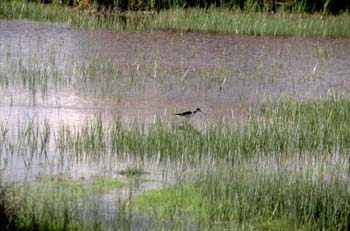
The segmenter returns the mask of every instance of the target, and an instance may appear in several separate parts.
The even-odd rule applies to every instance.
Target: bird
[[[199,112],[203,113],[204,114],[201,110],[200,108],[195,109],[197,110],[191,111],[187,111],[180,113],[173,114],[175,115],[187,118],[191,118],[192,117]]]

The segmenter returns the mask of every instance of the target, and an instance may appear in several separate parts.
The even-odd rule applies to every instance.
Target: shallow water
[[[12,21],[0,20],[0,66],[9,65],[8,56],[13,60],[20,59],[38,60],[39,64],[45,63],[49,57],[53,57],[55,68],[64,73],[72,73],[65,71],[71,66],[92,59],[92,63],[104,63],[104,59],[126,68],[131,66],[144,65],[150,72],[141,72],[140,76],[130,88],[123,82],[112,83],[108,80],[115,74],[83,84],[78,80],[74,83],[64,83],[57,87],[52,84],[49,79],[45,92],[39,86],[35,91],[18,82],[4,84],[2,80],[1,90],[0,111],[2,121],[6,117],[16,121],[24,117],[48,118],[53,124],[62,121],[74,124],[87,116],[102,113],[107,117],[117,114],[127,121],[131,121],[137,118],[149,123],[153,121],[155,116],[161,116],[168,120],[172,118],[172,113],[184,110],[190,110],[200,107],[207,115],[198,119],[214,120],[220,115],[231,117],[232,112],[236,117],[241,113],[240,106],[270,97],[276,98],[284,94],[300,97],[316,97],[330,92],[346,93],[349,88],[350,62],[350,39],[279,38],[190,33],[91,31],[65,28],[59,25],[27,21]],[[131,72],[127,72],[120,77],[129,80]],[[226,78],[224,84],[214,82],[221,78]],[[165,80],[158,80],[163,73]],[[179,81],[184,75],[186,80]],[[201,69],[202,76],[198,77]]]

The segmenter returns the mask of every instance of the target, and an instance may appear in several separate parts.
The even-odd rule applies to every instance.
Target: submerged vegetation
[[[320,46],[310,49],[310,61],[305,68],[311,68],[310,72],[302,76],[286,74],[295,70],[293,64],[288,57],[284,57],[280,53],[268,60],[263,57],[258,58],[248,65],[242,61],[222,65],[218,63],[202,66],[195,63],[185,63],[175,54],[171,54],[167,57],[172,63],[162,61],[163,54],[160,58],[155,54],[150,55],[137,49],[134,55],[129,58],[133,60],[123,64],[103,53],[87,54],[88,58],[83,58],[78,54],[71,54],[64,43],[59,41],[52,44],[47,48],[39,49],[35,46],[41,42],[39,38],[37,41],[30,42],[28,48],[16,50],[10,46],[0,46],[0,52],[6,55],[0,64],[1,70],[0,86],[9,91],[10,96],[13,85],[27,95],[24,102],[32,105],[43,102],[50,96],[69,90],[79,96],[89,95],[103,99],[115,99],[120,100],[124,97],[137,95],[146,97],[150,85],[159,92],[166,91],[173,91],[184,92],[188,91],[205,92],[213,91],[222,92],[234,91],[240,99],[240,106],[247,104],[246,90],[258,92],[265,91],[267,87],[278,89],[287,89],[294,93],[298,88],[307,91],[315,85],[323,86],[326,75],[333,75],[331,68],[336,56],[332,47]],[[10,105],[23,102],[15,102],[22,99],[18,99],[15,94],[9,101]],[[190,50],[188,55],[197,55],[197,49]],[[239,50],[238,55],[246,56],[243,50]],[[326,93],[324,89],[320,89],[321,94]],[[157,48],[153,48],[152,52],[157,53]],[[290,48],[286,48],[286,52],[290,52]]]
[[[173,7],[167,10],[163,10],[158,13],[146,14],[141,13],[127,14],[115,13],[109,14],[102,14],[88,13],[88,10],[81,10],[57,4],[51,5],[36,3],[32,3],[25,1],[5,1],[0,4],[0,18],[15,19],[28,19],[63,23],[64,25],[83,28],[125,30],[165,30],[188,31],[213,32],[233,34],[256,35],[289,36],[307,36],[330,37],[350,37],[350,22],[348,13],[342,13],[336,16],[328,15],[323,13],[307,14],[300,11],[285,12],[283,10],[274,14],[270,14],[267,12],[258,12],[251,10],[232,9],[223,7],[193,8]]]

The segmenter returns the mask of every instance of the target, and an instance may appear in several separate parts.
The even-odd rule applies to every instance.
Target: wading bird
[[[192,117],[199,112],[202,112],[200,113],[204,114],[201,110],[200,108],[195,109],[197,110],[191,111],[185,111],[185,112],[173,114],[175,115],[187,118],[191,118]]]

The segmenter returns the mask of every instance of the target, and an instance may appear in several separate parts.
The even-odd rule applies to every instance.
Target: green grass
[[[345,13],[335,16],[320,14],[290,13],[284,12],[280,12],[276,14],[260,13],[249,11],[231,10],[226,8],[192,9],[175,8],[168,10],[164,10],[153,16],[133,16],[128,20],[124,21],[119,17],[111,16],[107,17],[87,14],[74,9],[58,5],[47,5],[17,1],[4,1],[0,6],[0,17],[10,19],[28,19],[63,23],[68,26],[97,29],[130,30],[161,30],[192,31],[235,34],[270,36],[303,36],[332,37],[350,37],[350,31],[349,14]]]
[[[327,16],[319,14],[312,15],[297,13],[281,13],[273,14],[239,11],[234,11],[223,8],[209,8],[208,10],[198,9],[191,9],[187,10],[181,9],[175,9],[160,12],[159,16],[155,18],[152,27],[154,29],[168,30],[191,31],[221,33],[266,36],[298,36],[337,37],[349,37],[349,32],[350,24],[348,23],[349,15],[345,14],[337,16]]]
[[[109,153],[113,155],[134,155],[142,157],[158,157],[162,159],[180,160],[184,158],[189,161],[208,157],[223,158],[230,160],[240,157],[249,157],[258,154],[270,155],[276,153],[293,153],[316,152],[331,154],[337,152],[348,153],[350,149],[350,133],[349,129],[350,101],[344,97],[330,96],[324,99],[304,101],[291,100],[281,100],[277,102],[263,104],[258,111],[250,109],[246,121],[242,122],[225,120],[210,124],[200,130],[194,129],[190,123],[180,127],[175,123],[167,124],[160,122],[146,127],[141,123],[133,124],[129,127],[122,124],[120,119],[106,125],[99,119],[88,123],[78,130],[73,130],[68,127],[60,129],[57,138],[58,147],[61,152],[75,153],[73,155],[100,155],[100,153]]]
[[[9,198],[7,202],[9,208],[15,209],[16,225],[21,230],[88,230],[95,225],[96,231],[100,225],[91,220],[88,214],[98,208],[92,197],[109,190],[121,188],[125,184],[111,177],[95,177],[88,181],[67,179],[63,177],[44,177],[35,183],[28,183],[23,185],[19,184],[8,187],[6,194]],[[96,216],[96,222],[99,220]]]
[[[223,171],[204,173],[190,181],[173,187],[145,193],[134,201],[136,207],[140,212],[149,213],[161,219],[183,225],[194,223],[206,227],[218,227],[222,224],[231,227],[245,227],[249,224],[257,230],[266,229],[272,229],[283,230],[287,229],[318,230],[345,230],[349,228],[350,189],[348,185],[349,175],[322,175],[310,166],[304,165],[302,170],[290,171],[287,165],[278,170],[274,170],[275,166],[262,167],[258,162],[249,164],[243,162]],[[333,166],[331,171],[324,174],[332,174]]]
[[[263,104],[255,113],[251,113],[242,125],[233,129],[226,125],[210,128],[206,131],[207,137],[206,155],[215,156],[215,160],[231,157],[229,162],[218,163],[217,167],[203,166],[199,174],[181,181],[172,187],[145,193],[134,201],[135,207],[142,213],[150,213],[159,218],[179,225],[180,230],[190,224],[196,224],[200,227],[237,227],[245,228],[250,226],[254,230],[266,229],[339,230],[347,230],[350,225],[350,188],[347,183],[350,178],[348,157],[349,147],[343,146],[350,141],[348,126],[349,100],[342,97],[332,96],[322,100],[310,100],[306,101],[284,100],[273,103]],[[192,134],[185,138],[194,140],[196,135]],[[189,150],[185,143],[184,150]],[[191,144],[201,143],[197,141]],[[185,156],[191,154],[186,152]]]
[[[350,147],[350,123],[348,119],[350,115],[350,102],[347,98],[335,95],[324,98],[304,101],[289,99],[280,100],[273,103],[266,103],[248,110],[246,119],[242,121],[224,120],[205,125],[200,129],[195,129],[189,122],[181,125],[174,121],[169,124],[160,121],[152,125],[144,125],[141,121],[128,125],[122,124],[119,118],[107,122],[100,116],[83,124],[79,128],[63,125],[55,131],[48,121],[42,125],[33,122],[25,123],[15,131],[5,126],[1,127],[3,135],[1,142],[4,152],[3,156],[9,156],[15,153],[30,165],[30,161],[35,157],[44,157],[51,149],[64,159],[90,159],[99,160],[109,156],[125,156],[132,155],[142,158],[158,158],[162,160],[182,160],[195,161],[199,159],[218,158],[233,160],[238,157],[250,157],[257,154],[270,155],[276,153],[282,153],[286,155],[293,153],[317,152],[330,154],[335,153],[349,153]]]

